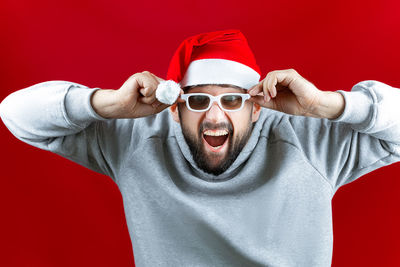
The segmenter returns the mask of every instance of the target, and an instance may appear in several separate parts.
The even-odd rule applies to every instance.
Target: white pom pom
[[[156,97],[160,102],[165,104],[172,105],[177,99],[181,90],[181,88],[178,83],[175,82],[171,80],[166,80],[168,81],[161,81],[158,86],[156,90]]]

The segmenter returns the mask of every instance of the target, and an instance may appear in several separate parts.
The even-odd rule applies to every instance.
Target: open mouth
[[[203,138],[205,142],[210,149],[211,150],[215,152],[222,150],[226,145],[229,137],[229,131],[225,129],[223,130],[207,130],[203,132]]]

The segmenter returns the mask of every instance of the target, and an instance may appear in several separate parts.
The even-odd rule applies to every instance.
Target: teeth
[[[210,130],[206,130],[204,133],[204,135],[214,136],[218,136],[227,135],[228,133],[228,131],[226,130],[218,130],[212,131]]]

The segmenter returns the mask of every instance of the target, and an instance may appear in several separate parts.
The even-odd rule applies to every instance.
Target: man
[[[171,106],[160,103],[154,95],[162,79],[149,72],[135,73],[117,90],[91,89],[75,83],[56,81],[41,83],[11,94],[0,104],[0,114],[5,124],[16,137],[29,144],[56,153],[98,172],[108,175],[116,182],[122,194],[127,221],[137,266],[330,266],[332,253],[332,234],[331,199],[339,187],[377,168],[399,161],[400,151],[399,90],[377,81],[365,81],[355,85],[351,91],[324,92],[319,90],[293,70],[271,71],[261,82],[259,69],[242,33],[236,30],[200,34],[186,39],[177,50],[170,63],[167,78],[179,82],[182,88],[179,99]]]

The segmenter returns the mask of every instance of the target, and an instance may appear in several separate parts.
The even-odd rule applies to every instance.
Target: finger
[[[261,81],[256,85],[251,88],[248,92],[251,96],[255,96],[260,94],[264,94],[265,82],[266,84],[267,77]],[[265,100],[267,101],[269,98],[268,94],[266,94]]]
[[[151,103],[151,104],[157,100],[156,97],[156,91],[161,81],[165,81],[164,80],[151,73],[149,73],[153,79],[154,80],[155,86],[147,90],[150,90],[148,91],[146,96],[148,96]]]
[[[142,103],[150,105],[154,103],[156,101],[155,97],[152,96],[148,97],[144,97],[142,96],[138,98],[138,101]]]
[[[147,88],[142,88],[139,90],[142,96],[147,97],[152,97],[150,96],[155,95],[155,90],[153,90],[153,87],[145,87]]]
[[[268,101],[273,98],[276,97],[277,93],[277,80],[276,75],[277,71],[271,71],[271,72],[267,74],[266,81],[265,89],[267,97],[266,97]]]
[[[266,78],[268,81],[266,86],[269,93],[273,98],[276,97],[278,91],[289,88],[289,90],[291,85],[295,80],[295,79],[299,77],[299,74],[293,69],[288,69],[284,70],[280,70],[269,72]]]
[[[140,92],[143,96],[147,97],[153,95],[159,83],[155,77],[149,72],[147,71],[143,71],[145,72],[134,74],[135,78],[136,78],[140,88]]]
[[[165,80],[159,77],[152,73],[148,72],[145,74],[148,74],[153,78],[156,83],[156,87],[153,93],[155,93],[155,91],[160,83],[160,82],[165,81]]]
[[[284,70],[276,71],[275,75],[276,77],[277,83],[281,85],[286,87],[290,87],[291,83],[298,77],[299,77],[298,73],[293,69],[286,69],[288,70]]]
[[[268,78],[267,83],[266,89],[271,97],[276,97],[277,91],[276,87],[277,83],[277,81],[276,72],[271,72],[269,76],[269,80]]]
[[[252,96],[254,96],[262,92],[262,82],[264,81],[260,81],[260,82],[248,90],[248,93]]]
[[[146,72],[146,76],[147,74],[151,80],[152,78],[152,82],[154,86],[151,87],[149,91],[151,92],[148,92],[150,95],[155,94],[157,88],[160,82],[158,79],[158,77],[153,74],[149,72]]]
[[[268,90],[268,83],[270,82],[271,76],[272,75],[266,75],[268,76],[264,79],[263,84],[263,88],[262,88],[264,96],[264,100],[265,102],[269,102],[271,98],[271,97]]]

